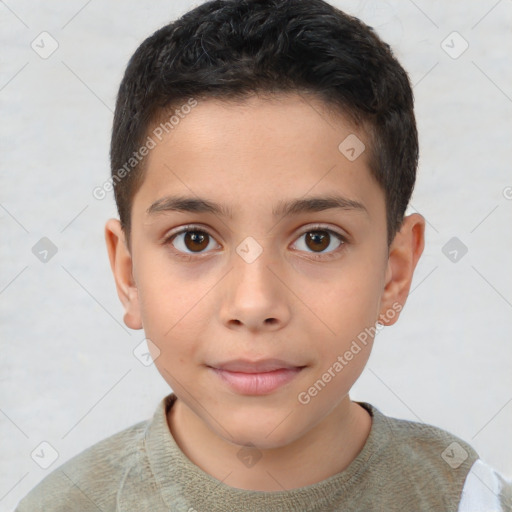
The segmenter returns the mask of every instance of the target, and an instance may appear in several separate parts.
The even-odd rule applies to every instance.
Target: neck
[[[169,428],[179,448],[194,464],[213,477],[232,487],[249,490],[268,491],[281,491],[315,484],[346,469],[361,451],[370,432],[372,422],[370,414],[361,406],[351,401],[348,394],[340,404],[329,413],[323,420],[301,437],[286,446],[263,450],[246,448],[247,466],[238,463],[234,471],[233,460],[239,461],[241,446],[232,443],[216,435],[187,405],[177,398],[167,415]],[[256,464],[251,464],[251,459],[254,455],[259,458]]]

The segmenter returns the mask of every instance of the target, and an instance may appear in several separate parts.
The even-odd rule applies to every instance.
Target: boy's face
[[[131,223],[131,254],[125,247],[118,220],[107,222],[106,236],[119,294],[126,308],[125,323],[133,329],[144,328],[146,337],[155,345],[156,366],[190,413],[227,441],[267,448],[282,446],[298,439],[326,419],[337,406],[339,412],[349,405],[348,392],[361,373],[370,355],[372,336],[367,333],[381,317],[381,324],[394,324],[408,292],[414,267],[423,247],[423,219],[416,214],[407,218],[388,255],[384,193],[370,174],[365,151],[353,161],[351,152],[343,154],[337,146],[352,133],[364,140],[344,119],[328,117],[320,102],[304,101],[299,95],[283,95],[277,100],[253,98],[244,105],[207,100],[200,103],[148,153],[144,182],[133,199]],[[275,214],[291,202],[336,196],[345,202],[345,207]],[[213,202],[232,214],[164,209],[170,196]],[[264,374],[249,364],[278,358],[287,369]],[[214,370],[230,361],[240,359],[250,362],[244,373]],[[356,340],[366,331],[366,344]],[[187,226],[187,232],[168,238]]]

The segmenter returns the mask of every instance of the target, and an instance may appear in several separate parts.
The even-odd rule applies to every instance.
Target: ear
[[[138,292],[133,276],[132,269],[132,258],[129,250],[127,246],[124,232],[118,219],[109,219],[105,226],[105,238],[111,267],[115,281],[118,295],[125,309],[124,322],[130,329],[143,329],[142,324]]]
[[[405,303],[409,292],[415,268],[424,248],[425,219],[419,214],[415,213],[404,218],[401,228],[397,233],[390,247],[384,289],[381,299],[379,322],[384,325],[392,325],[398,320],[399,314]]]

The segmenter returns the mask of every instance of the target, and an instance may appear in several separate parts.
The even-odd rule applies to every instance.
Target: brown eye
[[[307,253],[309,253],[319,257],[329,257],[334,256],[338,249],[346,243],[345,237],[330,229],[311,229],[303,233],[295,244],[296,248]]]
[[[306,233],[306,246],[315,251],[322,251],[326,249],[329,245],[330,241],[330,235],[325,231],[313,231]]]
[[[185,246],[192,251],[200,251],[204,249],[208,246],[208,241],[209,235],[203,232],[195,231],[192,232],[188,232],[185,234],[184,241]]]
[[[215,241],[206,231],[186,229],[171,236],[167,242],[170,243],[180,252],[187,254],[198,253],[204,252],[205,249],[215,247]],[[212,247],[209,246],[213,243]]]

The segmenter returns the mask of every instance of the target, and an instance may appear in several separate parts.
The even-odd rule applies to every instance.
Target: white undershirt
[[[512,486],[512,480],[508,480],[481,459],[476,460],[466,478],[459,505],[458,512],[512,512],[512,506],[505,508],[500,498],[503,488],[507,486]]]

